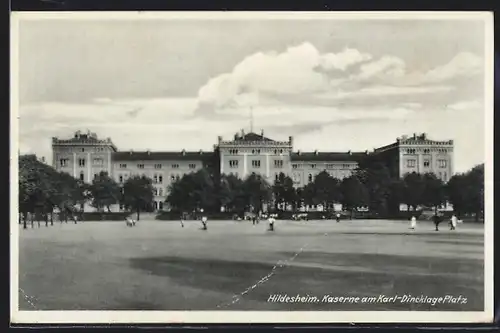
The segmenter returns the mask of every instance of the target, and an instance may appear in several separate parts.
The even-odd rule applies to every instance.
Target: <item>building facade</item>
[[[309,152],[293,151],[293,137],[289,137],[288,141],[275,141],[264,136],[264,131],[259,134],[241,132],[234,135],[231,140],[225,140],[219,136],[213,151],[209,152],[184,150],[164,152],[140,151],[118,151],[111,138],[99,139],[95,133],[78,131],[69,139],[52,138],[53,165],[57,170],[69,173],[74,177],[88,183],[102,171],[107,172],[117,183],[122,184],[132,175],[144,175],[153,180],[154,192],[154,206],[156,210],[165,210],[165,202],[170,184],[185,174],[199,170],[210,165],[222,175],[232,174],[242,179],[253,173],[259,174],[272,184],[281,172],[291,177],[296,187],[302,187],[313,181],[318,173],[325,171],[339,180],[350,176],[358,166],[361,159],[373,154],[382,157],[395,177],[403,177],[405,173],[414,171],[420,173],[433,172],[445,182],[452,176],[453,141],[431,141],[423,134],[418,136],[398,138],[395,143],[379,148],[372,152]],[[117,206],[113,210],[122,209]],[[87,211],[93,208],[85,207]]]
[[[437,141],[429,139],[425,133],[419,135],[415,134],[411,137],[405,136],[399,138],[392,144],[375,149],[374,154],[381,156],[394,176],[401,178],[406,174],[414,172],[422,174],[427,173],[433,173],[445,183],[453,176],[453,157],[454,145],[453,140]]]

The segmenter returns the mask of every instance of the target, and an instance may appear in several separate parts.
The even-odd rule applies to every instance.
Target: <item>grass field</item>
[[[188,221],[183,229],[178,222],[156,221],[140,221],[136,227],[126,227],[124,222],[90,222],[61,224],[57,222],[51,227],[20,229],[19,250],[19,310],[324,310],[455,310],[482,311],[484,302],[484,225],[461,223],[453,232],[444,223],[438,233],[429,222],[421,222],[415,231],[409,230],[408,221],[356,220],[352,221],[313,221],[305,222],[277,221],[275,232],[267,231],[267,224],[262,222],[254,227],[251,222],[209,221],[207,231],[200,230],[200,222]],[[396,302],[371,304],[329,303],[320,302],[292,303],[267,302],[270,295],[315,296],[322,300],[324,295],[369,297],[404,295],[439,297],[449,295],[467,297],[467,303],[421,304]]]

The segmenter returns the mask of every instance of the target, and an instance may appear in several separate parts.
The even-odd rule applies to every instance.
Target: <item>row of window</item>
[[[356,165],[350,164],[326,164],[326,168],[328,169],[332,169],[339,168],[339,165],[341,169],[353,169],[357,166]],[[308,164],[309,168],[314,169],[318,168],[317,167],[317,164]],[[299,164],[292,164],[292,168],[295,169],[299,168]],[[303,167],[302,163],[301,165],[300,163],[300,167]]]
[[[239,166],[239,160],[230,160],[229,163],[230,168],[238,168]],[[274,167],[277,168],[283,168],[283,160],[274,160]],[[260,168],[261,164],[261,161],[259,160],[252,160],[252,167],[256,168]]]
[[[239,153],[238,149],[229,149],[229,154],[233,155],[237,155]],[[275,149],[274,152],[275,155],[282,154],[284,153],[284,150],[282,149]],[[252,149],[252,154],[259,154],[261,153],[261,149]]]
[[[61,158],[59,161],[59,163],[61,167],[65,167],[69,165],[70,161],[70,159],[68,158]],[[104,164],[104,159],[100,158],[94,158],[93,161],[93,165],[98,166],[103,166]],[[86,165],[86,159],[84,158],[79,158],[78,161],[78,165],[81,167],[85,167]]]
[[[447,166],[447,160],[443,160],[441,159],[436,161],[439,168],[446,168]],[[412,168],[416,167],[416,162],[418,162],[414,159],[408,159],[407,162],[407,167]],[[427,159],[423,161],[424,168],[425,167],[430,167],[430,160]]]
[[[408,148],[410,149],[406,149],[406,153],[411,154],[415,154],[417,153],[417,149],[413,148]],[[444,148],[440,148],[438,149],[434,149],[431,151],[434,151],[442,153],[447,153],[448,151],[449,150]],[[423,153],[426,154],[430,154],[431,150],[431,149],[423,149]]]
[[[122,163],[118,165],[120,169],[125,169],[127,168],[127,164],[126,163]],[[179,164],[175,163],[173,164],[171,164],[171,168],[173,169],[177,169],[181,166]],[[154,168],[157,169],[162,169],[164,165],[160,164],[154,164]],[[188,165],[189,169],[194,169],[196,168],[196,164],[195,163],[191,163],[189,164]],[[137,168],[142,169],[146,168],[144,167],[146,166],[142,163],[138,163],[140,164],[137,164]]]

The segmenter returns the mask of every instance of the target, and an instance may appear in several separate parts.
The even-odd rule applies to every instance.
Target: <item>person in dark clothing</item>
[[[441,217],[436,214],[433,217],[433,221],[435,225],[435,231],[439,231],[438,227],[440,222],[441,222]]]

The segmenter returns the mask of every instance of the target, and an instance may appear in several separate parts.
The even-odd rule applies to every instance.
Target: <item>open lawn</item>
[[[184,228],[176,221],[140,221],[136,227],[126,227],[125,222],[90,222],[61,224],[57,222],[51,227],[20,229],[19,252],[19,310],[324,310],[455,310],[482,311],[484,304],[484,225],[465,223],[452,232],[444,222],[437,233],[430,222],[420,222],[416,231],[409,230],[407,221],[366,220],[340,221],[277,221],[275,232],[268,231],[266,222],[253,226],[251,222],[208,221],[208,230],[202,231],[200,222],[187,221]],[[311,302],[299,303],[267,302],[271,295],[314,296],[323,301],[323,295],[369,297],[405,295],[436,297],[459,296],[467,298],[467,303],[421,304],[396,302],[369,304]]]

